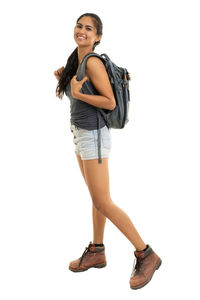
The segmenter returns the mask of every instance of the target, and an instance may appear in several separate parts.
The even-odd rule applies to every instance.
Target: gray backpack
[[[102,115],[108,128],[122,129],[126,124],[129,120],[129,109],[130,97],[129,86],[130,74],[126,68],[119,67],[111,61],[107,54],[102,54],[100,55],[93,52],[86,55],[82,61],[78,69],[77,76],[78,81],[82,80],[85,75],[86,61],[91,56],[95,56],[100,58],[104,64],[110,81],[115,98],[116,102],[116,106],[113,111],[96,107],[97,112],[98,126],[98,151],[99,163],[102,163],[100,149],[101,146],[100,141],[101,141],[100,136],[100,123],[99,114]],[[91,94],[98,95],[98,92],[90,81],[85,81],[80,91],[85,94]]]

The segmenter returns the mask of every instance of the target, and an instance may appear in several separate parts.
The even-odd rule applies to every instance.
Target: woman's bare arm
[[[111,110],[115,109],[116,103],[113,92],[107,72],[105,67],[103,63],[99,58],[95,57],[89,57],[86,64],[87,76],[94,86],[99,93],[101,95],[92,95],[84,94],[79,91],[74,96],[78,99],[82,101],[86,102],[97,107],[98,107]]]

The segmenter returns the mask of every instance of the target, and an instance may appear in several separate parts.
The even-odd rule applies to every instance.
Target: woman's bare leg
[[[101,212],[97,210],[95,206],[92,203],[92,209],[93,227],[93,243],[98,244],[102,244],[103,242],[104,236],[104,232],[106,220],[106,218]],[[78,162],[81,172],[87,186],[87,183],[85,177],[83,166],[83,162],[81,159],[80,155],[76,154]]]
[[[106,221],[106,217],[99,211],[96,208],[92,203],[92,207],[93,223],[93,243],[98,244],[103,244],[104,234],[105,225]]]
[[[129,240],[138,251],[143,250],[146,246],[146,245],[140,236],[129,217],[124,211],[114,204],[110,196],[109,185],[108,158],[102,158],[102,163],[100,164],[98,163],[98,159],[87,160],[83,160],[83,165],[84,173],[87,184],[93,203],[97,210],[111,221]]]

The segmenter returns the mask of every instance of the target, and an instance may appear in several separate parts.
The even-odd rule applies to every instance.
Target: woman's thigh
[[[83,165],[83,162],[80,155],[76,153],[76,155],[79,166],[81,173],[84,179],[86,184],[87,184],[85,177]]]
[[[107,203],[111,201],[110,194],[109,172],[108,163],[108,158],[102,158],[102,163],[100,164],[98,163],[98,159],[84,160],[83,161],[83,166],[85,177],[92,200],[97,209],[101,209],[104,208]]]

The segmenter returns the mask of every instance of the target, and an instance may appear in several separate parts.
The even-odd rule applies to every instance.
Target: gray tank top
[[[101,114],[99,114],[99,122],[100,120],[99,126],[101,127],[98,127],[98,120],[96,107],[85,102],[80,100],[78,100],[72,96],[70,83],[68,83],[66,87],[65,92],[67,96],[70,100],[70,114],[71,116],[70,120],[71,124],[73,124],[83,129],[92,130],[104,127],[106,124]]]

